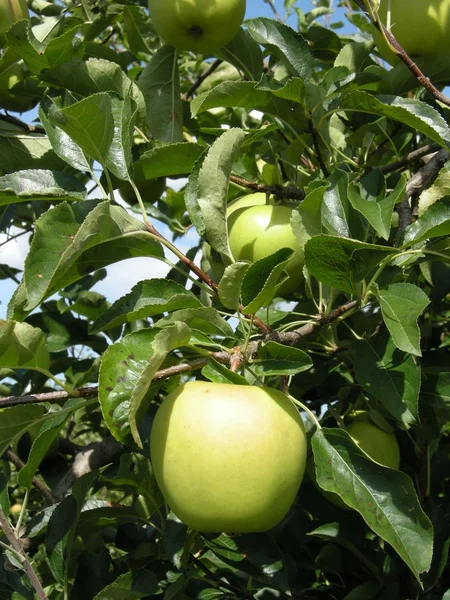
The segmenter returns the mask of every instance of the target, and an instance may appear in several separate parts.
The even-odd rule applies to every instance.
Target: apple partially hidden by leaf
[[[20,113],[25,112],[31,109],[35,103],[35,99],[29,96],[20,95],[13,90],[14,86],[23,82],[25,78],[25,76],[22,63],[16,62],[13,64],[0,74],[0,108]]]
[[[395,435],[379,428],[371,421],[366,412],[361,411],[356,414],[354,419],[346,428],[346,430],[356,444],[374,461],[382,465],[398,471],[400,464],[400,450]],[[344,509],[349,510],[350,508],[338,494],[322,490],[317,484],[314,462],[312,457],[308,461],[307,468],[307,472],[313,482],[325,498],[337,506]]]
[[[231,532],[236,533],[266,531],[279,523],[292,506],[304,474],[306,459],[306,436],[302,420],[297,410],[285,394],[276,389],[196,381],[184,384],[166,397],[158,410],[153,424],[150,443],[152,464],[157,481],[166,501],[177,516],[187,525],[201,532]]]
[[[393,34],[409,56],[413,58],[431,56],[450,56],[450,0],[381,0],[379,10],[379,16],[382,22]],[[390,49],[383,36],[376,28],[372,26],[373,37],[380,55],[389,63],[394,64],[401,59]]]
[[[245,0],[174,0],[148,0],[149,8],[153,26],[160,37],[168,44],[182,50],[186,50],[202,54],[210,54],[228,44],[237,33],[245,16],[246,4]]]

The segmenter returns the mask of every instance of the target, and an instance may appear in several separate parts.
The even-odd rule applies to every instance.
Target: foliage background
[[[0,596],[7,598],[95,599],[274,598],[404,599],[448,597],[448,408],[450,385],[448,349],[450,200],[447,194],[450,133],[446,100],[436,94],[449,83],[450,58],[417,60],[437,88],[425,90],[402,62],[390,71],[376,59],[367,19],[355,5],[342,1],[338,18],[328,18],[334,3],[325,0],[308,5],[287,1],[276,6],[288,14],[290,27],[267,17],[250,20],[234,42],[213,56],[239,67],[212,88],[213,73],[199,90],[189,91],[212,62],[165,47],[151,29],[147,10],[138,2],[92,2],[55,4],[33,1],[33,31],[23,20],[10,29],[0,63],[0,73],[12,54],[26,65],[27,79],[16,91],[40,102],[36,122],[0,114],[0,227],[10,248],[18,231],[33,232],[23,274],[1,260],[2,282],[13,281],[15,290],[0,328],[0,371],[1,537]],[[288,391],[320,419],[322,429],[306,416],[318,486],[339,495],[353,510],[338,508],[306,476],[296,503],[284,521],[271,532],[248,535],[199,535],[186,529],[164,505],[147,457],[151,421],[160,400],[187,376],[242,385],[262,383]],[[305,247],[305,280],[297,294],[274,301],[289,253],[284,249],[252,265],[233,264],[216,286],[204,242],[227,256],[225,202],[256,187],[291,201],[293,232]],[[351,440],[343,428],[354,410],[365,410],[379,427],[395,434],[402,450],[401,474],[372,462]],[[143,266],[140,285],[123,289],[116,303],[94,290],[111,263],[129,258]],[[164,248],[172,251],[168,278],[154,277],[153,266],[163,259]],[[115,191],[133,177],[137,188]],[[118,262],[117,280],[128,269]]]

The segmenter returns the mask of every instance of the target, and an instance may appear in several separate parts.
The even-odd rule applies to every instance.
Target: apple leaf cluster
[[[273,6],[279,16],[244,19],[245,1],[229,0],[144,2],[137,0],[32,2],[0,0],[0,310],[0,543],[0,597],[5,600],[222,599],[447,600],[450,596],[450,335],[450,102],[441,93],[450,82],[450,57],[444,42],[426,48],[447,32],[449,2],[411,1],[410,17],[421,24],[413,33],[414,49],[401,32],[401,0],[391,1],[397,35],[429,80],[422,80],[399,59],[385,66],[383,44],[374,32],[375,2],[316,0],[308,13],[302,1],[259,2],[261,9]],[[176,26],[188,27],[191,37],[187,47]],[[439,18],[419,9],[437,5]],[[388,20],[382,0],[378,17]]]

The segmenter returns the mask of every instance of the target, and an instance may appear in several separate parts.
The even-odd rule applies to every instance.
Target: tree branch
[[[319,164],[323,174],[326,179],[330,174],[326,165],[323,159],[320,147],[318,134],[313,121],[311,114],[308,120],[308,125],[313,141],[314,146]]]
[[[48,505],[55,504],[56,500],[51,491],[38,477],[34,476],[32,479],[33,484],[39,492],[43,495],[45,500]],[[8,461],[12,463],[18,471],[22,469],[25,465],[17,455],[10,449],[7,449],[4,455]]]
[[[12,548],[21,558],[23,568],[29,579],[37,595],[40,600],[48,600],[48,597],[45,592],[38,577],[31,564],[19,539],[10,524],[2,509],[0,508],[0,525]]]
[[[437,151],[442,147],[435,143],[433,144],[429,144],[411,152],[404,157],[394,162],[386,164],[379,169],[384,174],[388,174],[404,168],[413,162],[424,157],[433,152]]]
[[[291,186],[285,187],[279,184],[269,185],[256,183],[234,175],[230,175],[230,180],[239,185],[255,192],[270,194],[275,196],[280,199],[291,199],[300,201],[305,198],[305,191],[292,185]]]
[[[62,478],[54,488],[53,493],[55,497],[58,501],[62,500],[71,490],[75,481],[83,475],[96,469],[104,466],[113,461],[118,455],[124,451],[124,447],[120,443],[110,436],[99,442],[95,442],[83,448],[76,456],[71,468]]]
[[[424,74],[418,66],[409,56],[394,36],[382,23],[372,19],[370,14],[366,7],[364,0],[355,0],[356,3],[368,17],[376,28],[388,40],[389,44],[423,87],[429,91],[434,97],[445,105],[450,106],[450,99],[439,91],[432,83],[430,79]]]
[[[413,201],[419,197],[422,192],[434,182],[444,164],[450,160],[450,152],[445,149],[441,149],[433,155],[433,157],[418,171],[414,175],[407,183],[405,195],[398,207],[399,219],[399,224],[396,239],[396,245],[400,243],[403,233],[407,226],[411,223],[413,215]]]
[[[28,124],[13,116],[8,114],[0,114],[0,120],[7,122],[16,126],[30,133],[41,133],[45,134],[46,133],[45,129],[41,126],[36,126]]]
[[[185,95],[184,100],[188,100],[192,97],[195,92],[206,79],[209,76],[224,62],[220,59],[216,59],[213,63],[211,63],[210,67],[206,70],[198,77],[189,90]]]

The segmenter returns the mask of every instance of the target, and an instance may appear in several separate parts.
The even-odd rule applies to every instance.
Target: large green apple
[[[392,469],[398,470],[400,465],[400,452],[397,440],[394,434],[385,431],[376,426],[370,419],[366,412],[362,411],[354,415],[354,419],[346,428],[347,432],[358,446],[376,462]],[[329,501],[343,509],[350,509],[350,507],[341,499],[339,495],[333,492],[326,492],[317,486],[321,492]],[[313,459],[308,460],[307,471],[314,484],[317,485],[314,463]]]
[[[166,43],[179,49],[191,51],[202,54],[209,54],[229,43],[237,33],[244,18],[246,6],[245,0],[149,0],[149,6],[152,22],[156,31]]]
[[[237,261],[246,261],[255,262],[283,248],[288,248],[295,251],[285,268],[290,278],[280,287],[279,294],[283,295],[291,293],[298,289],[303,279],[304,253],[293,232],[290,223],[292,208],[287,206],[266,204],[234,209],[228,218],[229,245],[233,258]]]
[[[435,56],[450,55],[450,0],[381,0],[380,4],[379,15],[383,24],[387,27],[391,26],[391,30],[400,44],[411,57]],[[390,50],[381,34],[373,27],[374,40],[381,55],[387,62],[394,63],[400,59]]]
[[[26,0],[0,0],[0,48],[5,44],[5,35],[10,26],[17,21],[24,19],[29,19],[29,14]]]
[[[15,85],[24,81],[25,76],[23,70],[23,66],[20,62],[15,62],[7,69],[0,74],[0,108],[16,112],[25,112],[31,109],[34,103],[34,99],[29,96],[22,96],[14,93],[12,89]]]
[[[303,477],[306,459],[306,435],[301,417],[286,395],[275,389],[196,381],[184,384],[168,395],[160,406],[153,424],[150,443],[152,464],[157,481],[167,503],[178,517],[193,529],[204,532],[231,532],[236,533],[264,531],[274,527],[288,512],[295,498]]]

